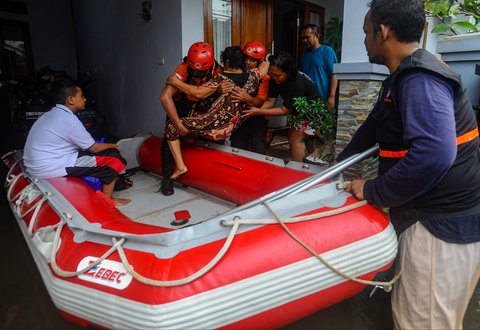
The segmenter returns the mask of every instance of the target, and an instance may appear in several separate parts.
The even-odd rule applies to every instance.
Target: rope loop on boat
[[[7,187],[12,181],[15,176],[13,175],[12,174],[13,170],[18,163],[17,159],[9,169],[6,176],[5,183],[4,187]]]
[[[112,254],[113,252],[118,251],[121,260],[128,273],[134,278],[140,282],[149,285],[163,287],[169,287],[185,285],[199,278],[204,275],[214,267],[222,258],[228,250],[238,230],[239,224],[239,220],[238,216],[224,244],[218,253],[210,262],[197,272],[183,279],[170,281],[159,281],[145,277],[135,271],[129,262],[121,245],[125,242],[125,238],[118,239],[112,236],[113,246],[93,263],[82,269],[74,272],[61,269],[56,262],[56,254],[59,246],[61,230],[66,223],[63,219],[57,225],[45,227],[39,230],[40,231],[56,228],[55,234],[50,255],[50,263],[53,271],[58,275],[62,277],[72,277],[80,275],[88,271],[98,265]]]
[[[121,246],[118,246],[118,252],[120,256],[122,262],[125,267],[130,275],[140,282],[149,285],[161,287],[171,287],[184,285],[189,283],[199,278],[205,274],[213,268],[222,258],[228,250],[238,230],[240,223],[239,217],[235,217],[233,226],[224,244],[220,250],[214,258],[206,265],[201,269],[195,273],[185,278],[177,280],[167,281],[160,281],[147,278],[136,272],[130,264]],[[112,240],[116,245],[116,240],[113,236]]]
[[[30,220],[28,227],[28,232],[30,236],[33,234],[33,227],[36,221],[37,217],[38,214],[41,208],[41,207],[47,199],[44,195],[34,206],[35,210]],[[24,215],[28,214],[32,208],[31,209],[24,213]]]
[[[27,197],[32,190],[35,184],[31,183],[30,184],[24,187],[11,201],[15,200],[13,208],[15,212],[18,216],[23,218],[25,215],[32,211],[35,206],[36,205],[34,205],[23,214],[21,213],[21,209],[24,202]]]
[[[339,270],[325,259],[319,254],[294,235],[285,224],[284,220],[280,219],[270,206],[266,201],[262,202],[262,203],[274,217],[276,220],[293,240],[294,240],[302,246],[331,270],[337,274],[345,278],[355,282],[367,285],[372,285],[383,289],[384,291],[389,292],[391,291],[394,283],[400,278],[401,272],[398,272],[393,278],[393,279],[387,282],[375,281],[364,280],[356,277],[351,276]]]
[[[22,218],[29,214],[29,213],[35,209],[36,213],[38,213],[39,209],[43,203],[47,200],[47,196],[43,196],[38,202],[31,206],[28,210],[23,213],[21,213],[21,205],[24,203],[17,204],[15,207],[16,213],[17,211],[18,216]],[[22,202],[24,200],[23,198]],[[18,210],[17,208],[18,205]]]
[[[282,219],[282,223],[293,223],[307,221],[331,216],[343,213],[362,206],[366,205],[368,201],[360,201],[344,206],[334,209],[304,216],[289,218]],[[278,222],[276,219],[244,219],[239,221],[240,224],[251,225],[278,224]],[[233,220],[222,220],[221,224],[225,226],[229,226],[233,224]]]
[[[8,202],[11,202],[19,197],[28,186],[28,185],[13,197],[11,196],[13,189],[13,188],[20,177],[24,176],[24,173],[22,172],[15,176],[13,176],[13,177],[9,184],[9,188],[7,192],[7,198]]]
[[[56,255],[60,239],[60,235],[63,228],[66,222],[62,219],[57,225],[41,228],[44,229],[53,229],[57,226],[50,256],[50,263],[53,270],[57,275],[64,277],[72,277],[80,275],[88,271],[94,267],[98,265],[107,258],[124,243],[125,239],[123,238],[119,240],[114,242],[114,245],[99,258],[94,262],[90,264],[86,267],[80,270],[74,272],[70,271],[66,271],[60,268],[56,262]]]

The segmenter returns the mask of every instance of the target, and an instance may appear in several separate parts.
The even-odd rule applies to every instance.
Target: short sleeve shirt
[[[337,59],[334,49],[326,45],[322,45],[314,51],[307,50],[302,54],[299,65],[300,70],[309,76],[314,82],[323,100],[327,100],[330,93],[330,80],[334,72],[333,73],[334,64],[337,63]]]
[[[292,80],[280,85],[276,84],[274,80],[270,79],[269,92],[269,98],[276,98],[280,95],[284,101],[283,106],[290,110],[294,110],[294,98],[299,97],[305,96],[309,99],[320,98],[320,95],[313,82],[309,77],[302,72],[297,72],[295,77],[296,78]]]
[[[268,93],[270,81],[270,77],[267,73],[260,81],[260,83],[256,97],[264,101],[268,98]]]
[[[69,109],[62,105],[58,104],[42,116],[35,122],[30,131],[27,138],[24,150],[24,163],[30,175],[37,178],[44,178],[61,177],[67,175],[65,167],[74,167],[78,155],[78,151],[87,149],[94,145],[95,141],[91,135],[87,132],[84,126],[77,116]]]

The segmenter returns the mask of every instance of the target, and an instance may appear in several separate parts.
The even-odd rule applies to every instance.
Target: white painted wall
[[[310,1],[307,1],[325,8],[325,24],[333,17],[338,17],[339,19],[343,19],[344,5],[344,0],[308,0]]]
[[[198,41],[204,41],[204,32],[203,9],[203,0],[181,0],[182,29],[182,53],[186,56],[188,52],[189,47],[194,43]]]
[[[364,45],[363,23],[365,15],[369,9],[368,4],[370,0],[344,0],[344,11],[343,18],[344,22],[342,46],[342,63],[361,63],[368,62],[368,57]],[[434,22],[432,19],[428,19],[429,24],[426,42],[426,49],[434,54],[439,55],[436,53],[437,41],[437,35],[433,34],[430,32],[434,26]],[[423,38],[419,44],[423,45]]]
[[[107,130],[119,137],[126,137],[135,133],[164,132],[165,114],[159,100],[159,96],[166,78],[183,59],[181,30],[182,31],[181,1],[152,0],[152,20],[146,24],[140,17],[141,1],[121,0],[74,0],[75,24],[79,56],[79,65],[82,71],[90,71],[95,79],[99,113],[105,117]]]
[[[71,77],[76,78],[77,71],[76,48],[69,1],[61,0],[27,0],[28,19],[29,23],[35,70],[37,70],[48,65],[54,70],[63,70]]]
[[[431,32],[432,30],[435,26],[435,20],[432,18],[428,18],[427,16],[427,28],[428,30],[426,36],[426,44],[425,49],[426,49],[437,56],[437,57],[441,57],[440,56],[437,52],[437,45],[439,38],[440,37],[436,34],[432,34]],[[423,45],[425,36],[422,39],[420,44]]]
[[[345,0],[344,3],[343,28],[342,51],[342,63],[361,63],[368,62],[368,57],[364,45],[363,23],[365,14],[368,12],[368,1],[364,0]]]

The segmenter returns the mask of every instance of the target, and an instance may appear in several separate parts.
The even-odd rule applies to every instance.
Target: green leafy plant
[[[440,24],[438,24],[432,29],[432,33],[449,34],[458,35],[468,33],[479,32],[478,26],[480,22],[480,0],[426,0],[424,3],[426,14],[431,17],[434,17],[439,20]],[[472,17],[474,22],[473,25],[467,17]],[[468,19],[459,18],[459,17],[464,16]]]
[[[336,115],[333,109],[329,108],[327,103],[319,99],[309,99],[304,96],[300,97],[294,98],[294,104],[295,110],[290,112],[287,116],[287,124],[293,127],[302,127],[306,121],[308,122],[311,128],[315,129],[317,135],[324,139],[331,139],[335,137],[336,123]]]
[[[341,56],[341,52],[343,32],[343,21],[336,17],[332,17],[327,23],[325,27],[325,43],[329,44],[335,51],[337,56],[338,61],[340,62]]]

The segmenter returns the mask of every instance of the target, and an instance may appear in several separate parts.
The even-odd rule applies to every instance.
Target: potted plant
[[[291,111],[287,116],[287,123],[290,127],[301,128],[305,128],[306,125],[310,126],[314,131],[315,135],[319,138],[320,144],[316,145],[312,157],[328,163],[332,161],[334,156],[334,148],[336,129],[336,108],[330,108],[325,101],[318,99],[309,99],[304,96],[300,97],[294,98],[294,111]]]
[[[426,0],[424,3],[425,9],[428,16],[436,18],[439,22],[432,30],[432,33],[451,34],[456,35],[477,32],[479,32],[478,26],[480,22],[480,0]]]
[[[341,59],[342,38],[343,36],[343,21],[336,17],[332,17],[327,23],[325,27],[325,37],[324,43],[328,44],[334,49],[337,56],[337,59],[340,63]]]

